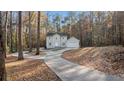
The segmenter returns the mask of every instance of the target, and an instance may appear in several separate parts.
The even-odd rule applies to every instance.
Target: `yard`
[[[112,75],[117,75],[121,77],[124,77],[124,47],[118,46],[110,46],[108,47],[91,47],[76,49],[70,50],[63,53],[62,57],[74,63],[78,64],[91,68],[104,72],[107,74]]]
[[[7,76],[7,80],[12,81],[60,81],[61,79],[52,71],[51,70],[43,61],[43,60],[30,59],[26,59],[19,61],[18,61],[16,57],[10,56],[8,56],[6,60],[6,68]]]

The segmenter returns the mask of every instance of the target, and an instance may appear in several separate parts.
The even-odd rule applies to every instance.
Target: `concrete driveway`
[[[61,56],[64,51],[70,50],[72,49],[70,48],[71,49],[67,48],[65,49],[64,49],[56,51],[47,51],[47,54],[44,60],[44,61],[48,66],[50,68],[64,81],[120,81],[124,80],[124,78],[122,78],[112,75],[108,75],[102,72],[98,71],[94,69],[87,68],[87,67],[76,64],[62,58],[61,57]]]
[[[44,50],[42,50],[46,52],[46,59],[50,57],[50,56],[53,57],[61,56],[63,52],[68,50],[75,49],[73,48],[65,48],[61,49],[54,49]]]

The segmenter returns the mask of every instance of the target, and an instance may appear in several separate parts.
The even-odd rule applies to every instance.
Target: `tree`
[[[72,24],[73,26],[76,22],[74,21],[76,21],[75,17],[76,19],[75,15],[76,17],[76,12],[72,11],[71,11],[67,14],[70,15],[68,17],[69,21],[68,19],[69,23],[69,30],[70,36],[73,36],[72,28]]]
[[[49,27],[48,29],[49,25],[49,21],[48,17],[50,17],[49,13],[47,13],[46,24],[45,22],[46,32],[50,31],[49,30]]]
[[[84,17],[84,12],[81,12],[79,15],[79,23],[78,21],[79,27],[78,25],[79,29],[79,33],[80,37],[79,35],[80,39],[80,45],[82,48],[83,44],[83,29],[82,31],[83,27],[82,25],[83,23],[82,24]]]
[[[18,27],[19,25],[18,34],[18,60],[20,60],[25,59],[23,57],[23,53],[22,40],[22,12],[20,11],[18,13],[19,19],[19,23]]]
[[[31,25],[31,12],[29,12],[29,52],[32,52],[32,38]]]
[[[16,32],[15,37],[15,41],[16,53],[18,50],[17,51],[18,48],[18,18],[16,13]],[[17,11],[17,13],[18,13],[18,12]]]
[[[116,18],[117,16],[117,21],[116,32],[120,33],[119,34],[119,43],[124,46],[124,21],[123,16],[124,18],[124,12],[123,11],[119,11],[118,13],[117,11],[117,15]]]
[[[54,20],[55,22],[57,32],[60,32],[60,29],[61,19],[60,15],[56,15]]]
[[[6,58],[7,46],[7,31],[8,19],[8,12],[5,12],[5,17],[4,30],[4,39],[5,43],[4,41],[5,54],[5,58]]]
[[[2,28],[2,14],[0,10],[0,81],[6,80],[6,76],[5,65],[5,54],[4,41],[4,34]]]
[[[37,25],[37,40],[36,51],[36,55],[39,55],[40,53],[39,49],[40,47],[40,11],[38,11],[38,16],[37,20],[38,24]]]
[[[13,34],[12,23],[13,25],[12,20],[12,11],[10,11],[10,51],[13,52]]]

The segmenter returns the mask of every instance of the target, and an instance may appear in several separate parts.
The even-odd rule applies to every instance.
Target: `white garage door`
[[[73,48],[79,48],[79,44],[75,42],[69,42],[68,44],[67,42],[67,47],[73,47],[71,48],[75,47]]]

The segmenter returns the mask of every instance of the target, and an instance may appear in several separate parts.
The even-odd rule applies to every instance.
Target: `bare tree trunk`
[[[119,39],[120,34],[119,36],[119,31],[118,18],[118,13],[119,12],[115,11],[116,21],[115,25],[116,23],[116,28],[117,38],[116,42],[118,46],[120,42]]]
[[[32,38],[31,25],[31,12],[29,12],[29,52],[32,52]]]
[[[5,58],[6,58],[7,46],[7,30],[8,18],[8,12],[6,12],[5,17],[5,18],[4,31],[4,39],[5,43],[4,41],[5,54]]]
[[[5,54],[4,41],[4,34],[2,28],[2,15],[0,11],[0,81],[6,80],[6,76],[5,65]]]
[[[17,16],[16,23],[16,34],[15,38],[16,42],[15,40],[16,50],[17,53],[18,49],[17,51],[18,48],[18,37],[17,39],[18,35],[18,20],[17,22],[18,18]]]
[[[12,25],[12,11],[10,11],[10,51],[13,52],[13,38],[12,40],[13,36]]]
[[[46,25],[46,32],[48,32],[48,16],[49,16],[47,12],[47,16]]]
[[[79,26],[80,38],[80,44],[81,48],[83,45],[82,41],[83,43],[82,37],[83,39],[82,35],[82,31],[81,20],[79,20]]]
[[[70,38],[72,36],[72,32],[71,25],[70,23],[69,29],[70,33]]]
[[[19,41],[18,48],[18,60],[20,60],[24,59],[23,56],[23,52],[22,39],[22,13],[23,12],[19,11],[19,24],[18,37],[18,43]]]
[[[36,55],[39,55],[40,53],[39,49],[40,47],[40,11],[38,11],[38,18],[37,22],[38,20],[37,31],[37,44],[36,51]]]
[[[91,43],[90,41],[92,47],[93,45],[93,39],[92,41],[93,37],[93,11],[91,11],[90,14],[90,25],[91,33],[90,37],[91,35],[90,39]]]

